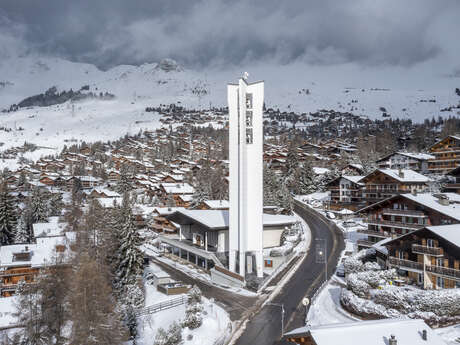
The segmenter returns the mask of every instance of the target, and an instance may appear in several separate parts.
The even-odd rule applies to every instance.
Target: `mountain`
[[[63,59],[30,56],[0,61],[0,109],[6,109],[30,97],[40,103],[26,102],[21,104],[55,104],[44,107],[26,107],[14,112],[0,113],[0,141],[3,145],[2,149],[21,145],[26,141],[42,146],[53,148],[49,153],[60,148],[67,142],[105,140],[115,139],[129,132],[134,133],[142,129],[154,129],[161,125],[157,113],[145,112],[145,108],[162,104],[175,104],[196,108],[207,108],[211,106],[226,106],[226,84],[237,80],[244,70],[234,67],[223,69],[214,67],[198,70],[187,69],[170,59],[163,60],[158,63],[147,63],[139,66],[121,65],[103,72],[93,65],[68,61]],[[419,121],[436,116],[458,116],[460,97],[454,92],[460,85],[460,78],[454,76],[430,75],[427,65],[410,68],[392,67],[365,68],[352,64],[324,66],[311,66],[300,63],[283,66],[262,63],[244,68],[250,71],[250,81],[265,79],[265,97],[267,107],[302,113],[314,112],[320,109],[331,109],[379,119],[401,117]],[[105,93],[116,95],[114,99],[104,100],[91,98],[71,103],[73,92],[80,91],[84,85],[86,91],[96,94]],[[66,94],[61,105],[40,97],[53,87],[58,95]],[[46,154],[45,150],[32,155]],[[450,111],[440,111],[446,108]]]

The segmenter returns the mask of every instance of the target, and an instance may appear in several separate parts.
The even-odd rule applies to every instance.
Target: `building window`
[[[418,275],[418,284],[423,284],[423,275],[424,274],[420,273]]]
[[[252,111],[246,111],[246,126],[248,127],[252,127],[253,125],[253,115]]]
[[[438,288],[442,288],[446,287],[444,285],[444,279],[440,277],[437,277],[436,280],[436,284]]]
[[[432,239],[427,239],[427,246],[430,247],[434,247],[434,240]]]
[[[248,109],[252,109],[253,107],[253,98],[251,93],[247,93],[249,94],[246,94],[246,108]]]
[[[252,144],[253,142],[253,132],[252,128],[247,128],[246,131],[246,144]]]
[[[269,268],[273,267],[273,261],[271,260],[264,260],[265,262],[265,267],[271,267]]]

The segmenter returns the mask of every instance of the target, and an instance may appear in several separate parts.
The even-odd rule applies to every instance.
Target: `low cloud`
[[[275,0],[202,0],[198,1],[180,0],[112,0],[108,1],[98,0],[65,1],[59,0],[33,1],[27,0],[3,0],[0,5],[0,48],[0,55],[15,52],[33,51],[96,64],[103,68],[125,63],[138,64],[171,57],[188,66],[200,67],[212,64],[238,65],[245,62],[268,61],[284,64],[301,61],[313,64],[330,64],[352,62],[364,65],[392,65],[409,66],[445,55],[459,59],[460,47],[457,42],[460,25],[456,14],[460,13],[460,2],[455,0],[436,1],[426,0],[365,0],[345,1],[327,0],[317,1],[291,0],[282,2]]]

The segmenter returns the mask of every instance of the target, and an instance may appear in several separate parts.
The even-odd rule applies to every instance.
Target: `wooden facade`
[[[390,237],[394,238],[399,236],[404,235],[427,226],[453,224],[459,223],[459,219],[444,214],[420,202],[417,202],[417,196],[401,194],[394,197],[369,206],[359,212],[368,214],[365,221],[368,225],[368,229],[359,229],[358,232],[367,235],[367,239],[358,240],[358,249],[367,248],[371,247],[376,243],[386,238]],[[438,200],[435,196],[431,199],[440,204],[445,202],[440,196]]]
[[[435,159],[429,160],[428,165],[428,170],[433,173],[445,173],[460,166],[460,137],[452,136],[447,136],[447,137],[436,143],[430,148],[430,153],[435,156]]]
[[[407,278],[410,282],[415,283],[426,288],[460,288],[460,249],[458,246],[438,234],[443,231],[434,232],[427,228],[423,228],[405,236],[400,237],[389,242],[385,246],[388,251],[387,266],[397,268],[407,273]],[[444,228],[442,227],[435,227],[438,229]],[[460,231],[460,225],[457,230]]]

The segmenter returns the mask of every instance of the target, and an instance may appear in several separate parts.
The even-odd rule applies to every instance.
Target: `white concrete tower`
[[[230,124],[229,135],[230,182],[229,187],[230,208],[229,213],[229,270],[236,272],[236,259],[239,254],[239,274],[243,276],[247,273],[252,273],[254,265],[258,276],[263,278],[263,130],[264,82],[249,83],[242,77],[237,84],[228,84],[228,93],[229,121]],[[253,263],[255,257],[255,266]]]

